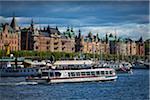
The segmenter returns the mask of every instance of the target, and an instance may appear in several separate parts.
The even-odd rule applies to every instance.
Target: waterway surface
[[[95,82],[75,83],[64,83],[58,84],[44,85],[40,85],[36,84],[30,85],[26,83],[24,78],[1,78],[0,81],[0,99],[3,100],[149,100],[149,70],[141,69],[135,69],[134,71],[133,69],[133,74],[119,74],[117,80],[112,82]]]

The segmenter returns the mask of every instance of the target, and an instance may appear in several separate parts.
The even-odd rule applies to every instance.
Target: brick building
[[[5,23],[6,24],[1,24],[0,29],[0,49],[3,50],[9,49],[11,51],[16,51],[20,50],[21,45],[20,42],[21,40],[20,35],[20,31],[18,26],[17,25],[15,17],[13,17],[11,24]]]
[[[34,25],[32,20],[31,26],[29,28],[23,29],[22,29],[21,33],[22,31],[22,50],[26,50],[43,51],[60,52],[75,52],[75,44],[74,33],[73,29],[69,29],[69,27],[66,32],[62,33],[59,31],[57,27],[56,28],[52,28],[48,25],[49,26],[42,28],[44,29],[38,29],[34,28]]]

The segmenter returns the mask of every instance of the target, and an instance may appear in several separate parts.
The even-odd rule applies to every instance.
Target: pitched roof
[[[10,25],[14,30],[18,30],[16,29],[17,27],[17,25],[15,17],[14,16]]]

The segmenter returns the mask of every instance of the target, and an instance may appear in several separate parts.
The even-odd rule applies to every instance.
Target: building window
[[[47,44],[49,44],[49,41],[47,41]]]
[[[38,46],[36,46],[36,49],[38,49]]]
[[[47,47],[47,51],[49,48],[50,47]]]

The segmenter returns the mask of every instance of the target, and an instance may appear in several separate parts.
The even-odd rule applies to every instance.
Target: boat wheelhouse
[[[116,79],[117,77],[114,69],[110,68],[98,68],[94,69],[88,69],[72,70],[44,70],[43,69],[42,74],[37,77],[29,77],[25,80],[32,82],[43,83],[63,83],[70,82],[68,83],[77,82],[82,82],[99,81],[111,81]]]

